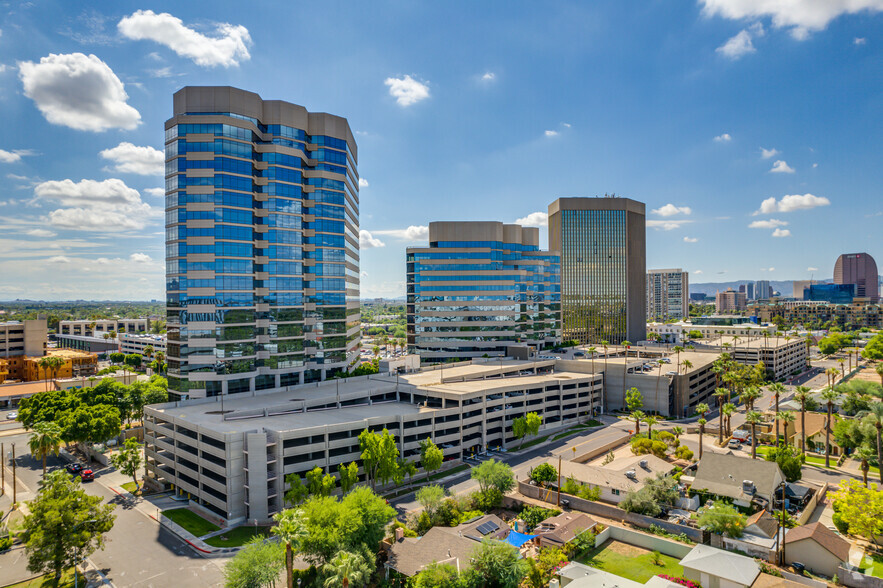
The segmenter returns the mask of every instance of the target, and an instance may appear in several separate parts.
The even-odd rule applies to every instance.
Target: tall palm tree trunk
[[[286,545],[286,562],[287,584],[288,588],[294,588],[293,558],[293,552],[292,547],[290,541]]]
[[[775,431],[776,447],[780,446],[779,435],[779,419],[775,417]],[[777,416],[779,412],[779,394],[777,391],[775,394],[775,412]]]
[[[878,469],[881,483],[881,487],[883,487],[883,438],[881,438],[881,431],[883,431],[883,424],[878,421],[876,424],[877,455],[878,457]]]
[[[831,430],[832,408],[833,404],[829,402],[827,406],[826,438],[825,457],[825,462],[826,468],[830,466],[830,436]]]
[[[801,447],[802,455],[805,456],[806,450],[806,438],[805,415],[805,403],[801,403]]]

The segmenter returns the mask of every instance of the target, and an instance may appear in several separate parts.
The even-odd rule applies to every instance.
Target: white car
[[[18,413],[16,412],[9,412],[11,413],[7,413],[6,418],[8,420],[16,420],[18,416]]]
[[[730,439],[727,445],[729,449],[741,449],[741,444],[738,440],[734,439]]]

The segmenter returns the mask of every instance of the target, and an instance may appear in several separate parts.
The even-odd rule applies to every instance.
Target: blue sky
[[[432,220],[495,220],[543,224],[548,203],[558,197],[616,194],[648,203],[648,267],[684,267],[693,282],[830,277],[838,253],[867,250],[881,262],[883,107],[883,0],[654,0],[642,2],[261,2],[210,2],[107,3],[101,12],[70,1],[0,3],[0,299],[163,299],[162,127],[171,112],[171,94],[182,85],[232,85],[348,118],[358,140],[361,201],[363,296],[403,295],[405,246],[426,242],[426,225]]]

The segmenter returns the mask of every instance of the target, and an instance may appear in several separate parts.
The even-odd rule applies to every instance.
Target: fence
[[[812,515],[820,501],[824,500],[829,486],[826,481],[821,488],[815,492],[798,518],[797,522],[798,526],[804,525]]]
[[[855,570],[848,570],[842,563],[838,569],[837,574],[840,584],[854,588],[883,588],[883,579],[867,575]]]
[[[624,433],[623,437],[614,440],[600,447],[594,449],[578,456],[571,460],[577,463],[585,463],[622,445],[628,440],[628,435]]]
[[[704,532],[699,529],[674,523],[635,513],[629,513],[615,506],[587,500],[563,493],[560,500],[568,502],[568,506],[574,510],[610,519],[623,521],[642,528],[648,528],[653,525],[675,535],[685,534],[690,540],[699,543],[703,543],[705,539]],[[558,504],[558,491],[545,489],[522,482],[518,482],[518,491],[525,496],[553,504]]]
[[[691,551],[692,547],[657,536],[637,532],[626,528],[609,526],[596,536],[595,547],[600,547],[606,540],[614,540],[653,551],[658,551],[663,554],[680,559],[684,557]]]

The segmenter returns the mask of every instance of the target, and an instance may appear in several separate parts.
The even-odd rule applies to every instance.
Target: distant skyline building
[[[746,285],[745,294],[746,292],[746,298],[750,300],[755,298],[755,287],[753,282],[748,282]]]
[[[498,222],[465,221],[461,222],[431,222],[429,226],[429,247],[408,247],[407,252],[407,326],[409,350],[420,354],[423,361],[505,356],[507,345],[528,345],[539,348],[561,342],[560,257],[557,252],[539,250],[539,229]]]
[[[357,358],[359,339],[359,205],[356,143],[346,118],[307,111],[304,107],[278,100],[262,100],[258,94],[230,87],[185,87],[174,94],[173,116],[165,122],[168,379],[172,397],[199,397],[248,392],[323,380],[340,373]]]
[[[717,313],[724,313],[728,312],[741,311],[747,309],[747,301],[746,294],[730,288],[723,292],[717,292],[715,300],[715,309]]]
[[[794,280],[792,288],[792,296],[798,300],[804,300],[804,290],[810,286],[819,283],[817,280]]]
[[[755,282],[755,292],[754,292],[756,299],[768,299],[773,296],[773,291],[769,280],[759,280]]]
[[[813,284],[804,289],[802,300],[806,301],[827,302],[834,304],[850,304],[855,296],[856,284]]]
[[[627,340],[634,343],[646,339],[646,239],[645,204],[631,199],[611,197],[595,198],[558,198],[548,206],[548,226],[550,250],[561,252],[562,315],[564,339],[597,344],[605,340],[615,345]]]
[[[664,322],[670,320],[680,320],[689,316],[689,278],[688,273],[679,268],[675,269],[659,269],[649,270],[647,274],[647,320],[653,322]]]
[[[876,300],[879,296],[878,283],[879,279],[877,265],[874,259],[866,253],[841,254],[835,263],[833,283],[838,284],[856,284],[856,297],[867,297]]]

